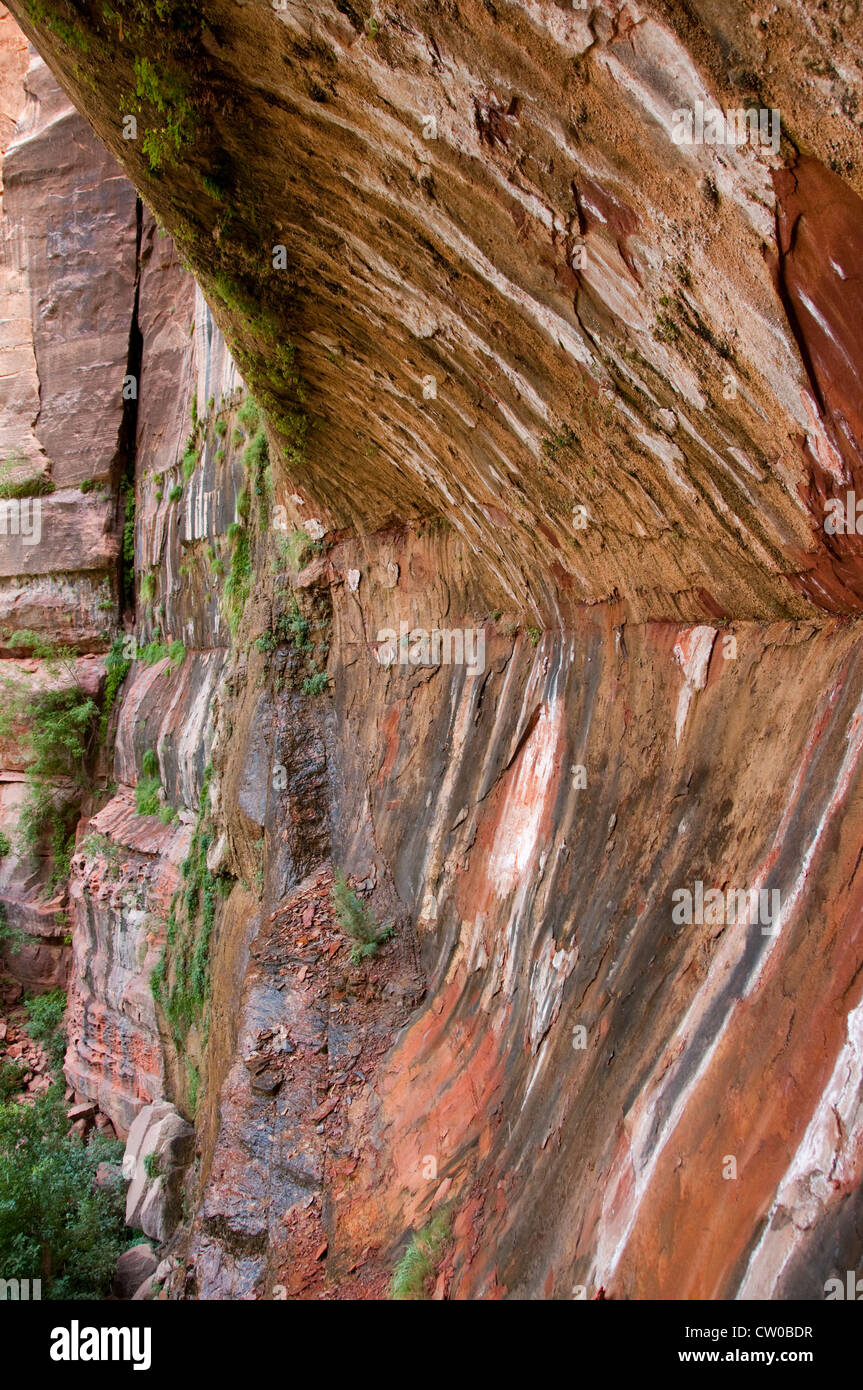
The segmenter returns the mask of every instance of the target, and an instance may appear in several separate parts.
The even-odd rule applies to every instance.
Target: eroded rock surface
[[[104,335],[118,366],[141,359],[135,426],[135,606],[125,616],[134,651],[108,741],[116,789],[85,810],[70,891],[75,961],[67,1074],[126,1131],[158,1115],[195,1123],[168,1286],[175,1297],[381,1297],[409,1235],[446,1210],[453,1231],[435,1297],[816,1298],[837,1270],[860,1268],[861,753],[860,536],[823,525],[829,501],[863,490],[860,391],[861,36],[859,6],[628,3],[400,4],[398,9],[306,4],[165,6],[144,26],[132,5],[97,13],[48,0],[37,21],[15,0],[17,18],[153,210],[142,210],[96,152],[87,179],[69,156],[76,199],[102,186],[118,231],[106,268]],[[104,451],[131,423],[100,396],[92,477],[108,477],[110,500],[50,494],[56,565],[8,550],[0,611],[63,621],[81,653],[103,653],[117,627],[120,566],[103,644],[94,633],[91,572],[111,571],[120,489]],[[5,168],[4,227],[18,169],[45,167],[44,131],[62,143],[77,120],[8,25],[0,55],[13,78],[0,132],[12,144]],[[775,145],[678,144],[674,116],[701,103],[781,113]],[[52,455],[57,402],[42,416],[0,400],[30,467],[78,481],[83,425]],[[356,963],[331,907],[335,870],[393,937]],[[20,403],[72,358],[44,352],[44,324],[15,304]],[[165,113],[140,102],[138,140],[123,140],[123,106],[143,54],[170,96],[174,143],[166,149]],[[45,283],[33,207],[23,202],[5,294]],[[9,746],[2,815],[16,813],[25,761]],[[412,661],[411,646],[444,631],[449,657]],[[84,560],[69,577],[70,520],[80,506]],[[53,913],[34,870],[17,896]],[[68,279],[58,277],[57,312],[69,313]],[[136,1220],[150,1198],[138,1175]]]

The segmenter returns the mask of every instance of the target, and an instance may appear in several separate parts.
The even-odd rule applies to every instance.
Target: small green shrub
[[[169,502],[174,503],[180,500],[182,496],[182,487],[178,484],[169,490],[168,498]]]
[[[302,688],[302,693],[306,695],[315,696],[322,694],[327,690],[329,682],[326,672],[318,672],[304,680]]]
[[[0,1106],[9,1100],[22,1089],[24,1078],[28,1071],[27,1064],[17,1059],[0,1060]]]
[[[159,1156],[155,1153],[148,1153],[144,1159],[144,1167],[146,1175],[150,1181],[153,1181],[161,1175],[161,1166]]]
[[[28,997],[25,1001],[25,1007],[28,1019],[27,1030],[33,1040],[41,1044],[48,1055],[52,1070],[59,1074],[62,1067],[66,1045],[66,1036],[63,1024],[67,1003],[66,993],[59,989],[47,993]]]
[[[99,729],[99,741],[104,744],[107,734],[109,719],[118,691],[130,668],[132,662],[124,656],[124,639],[119,635],[113,642],[110,650],[106,657],[106,684]]]
[[[0,1268],[5,1279],[42,1277],[42,1299],[99,1299],[108,1295],[117,1259],[126,1245],[123,1183],[96,1186],[96,1173],[101,1163],[117,1163],[122,1155],[122,1145],[95,1132],[86,1144],[69,1133],[62,1083],[29,1105],[0,1104]]]
[[[0,858],[5,857],[10,853],[12,848],[10,839],[4,832],[0,831]]]
[[[4,952],[9,955],[17,955],[29,941],[28,935],[19,928],[11,927],[8,923],[5,907],[0,902],[0,955]]]

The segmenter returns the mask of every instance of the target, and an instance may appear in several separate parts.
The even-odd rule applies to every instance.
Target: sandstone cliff
[[[37,986],[70,975],[68,1079],[126,1134],[145,1104],[168,1098],[196,1127],[170,1286],[177,1297],[381,1297],[410,1236],[441,1217],[452,1233],[436,1272],[437,1297],[817,1298],[830,1275],[860,1266],[861,1110],[861,541],[854,528],[825,529],[826,504],[862,491],[860,7],[725,3],[300,3],[191,5],[12,0],[10,8],[45,63],[3,19],[3,226],[0,444],[13,480],[43,478],[40,544],[2,537],[3,666],[45,688],[52,673],[11,639],[19,628],[63,639],[100,700],[106,655],[124,641],[129,667],[84,788],[56,786],[79,819],[68,881],[50,884],[49,851],[3,859],[0,895],[33,944],[11,963]],[[775,142],[676,143],[674,113],[699,106],[781,113]],[[390,938],[358,960],[336,919],[332,884],[341,874]],[[12,728],[3,746],[3,818],[13,830],[28,778],[26,729]],[[473,660],[412,661],[399,638],[423,632],[474,641]],[[760,919],[674,908],[716,893],[755,892]],[[134,562],[122,531],[134,515]]]

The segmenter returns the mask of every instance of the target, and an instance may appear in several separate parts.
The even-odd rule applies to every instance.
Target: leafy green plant
[[[318,672],[313,675],[305,679],[302,686],[302,693],[306,695],[315,696],[322,694],[327,690],[329,682],[326,672]]]
[[[236,633],[251,587],[251,557],[249,536],[246,528],[242,527],[233,532],[233,544],[230,569],[224,585],[223,594],[224,605],[231,632]]]
[[[66,1036],[63,1024],[67,1003],[66,993],[59,989],[39,995],[30,996],[24,1001],[28,1020],[27,1029],[32,1039],[41,1044],[48,1055],[52,1070],[59,1076],[62,1066],[66,1045]]]
[[[124,654],[124,638],[118,635],[114,640],[105,661],[106,671],[106,683],[99,729],[99,741],[104,744],[107,734],[109,719],[118,691],[130,668],[131,662]]]
[[[4,951],[10,955],[17,955],[27,943],[29,938],[26,933],[19,928],[10,926],[8,922],[5,906],[0,902],[0,956]]]
[[[181,468],[184,481],[189,481],[196,468],[199,461],[199,453],[196,441],[194,435],[187,440],[182,460]]]
[[[169,663],[164,674],[169,675],[185,660],[186,652],[184,644],[176,639],[169,644],[156,637],[138,652],[138,659],[145,665],[154,665],[167,658]]]
[[[154,599],[156,591],[156,579],[154,573],[150,572],[142,575],[140,585],[140,595],[142,603],[149,603]]]
[[[0,1266],[4,1278],[30,1279],[41,1276],[43,1299],[101,1298],[108,1294],[116,1262],[125,1244],[123,1183],[97,1187],[96,1176],[100,1163],[118,1163],[123,1146],[95,1132],[86,1144],[68,1132],[62,1083],[29,1105],[0,1104]]]
[[[144,1167],[146,1175],[150,1181],[153,1181],[161,1175],[161,1165],[159,1156],[154,1152],[146,1155],[144,1159]]]
[[[237,417],[239,424],[250,433],[254,433],[258,428],[260,421],[260,413],[258,407],[253,398],[249,395],[243,403],[237,413]]]
[[[277,634],[282,640],[290,642],[299,650],[310,648],[312,644],[309,639],[309,624],[306,618],[301,614],[296,596],[292,594],[290,608],[279,616],[277,623]]]
[[[182,487],[178,484],[173,486],[169,492],[168,497],[169,502],[174,503],[180,500],[182,496]]]
[[[10,839],[4,832],[0,831],[0,857],[5,857],[10,853],[12,848]]]
[[[372,955],[380,945],[392,936],[392,928],[388,926],[382,927],[376,923],[359,897],[348,885],[343,873],[337,872],[330,894],[341,930],[355,942],[350,957],[355,965],[365,958]]]
[[[21,1091],[28,1068],[27,1064],[17,1059],[10,1059],[0,1062],[0,1105],[10,1100],[12,1096]]]
[[[159,794],[162,788],[157,755],[152,749],[147,749],[142,756],[142,774],[135,787],[136,812],[140,815],[159,815],[161,804]]]

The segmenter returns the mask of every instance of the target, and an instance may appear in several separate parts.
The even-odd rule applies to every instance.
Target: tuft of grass
[[[407,1249],[396,1267],[391,1280],[389,1294],[391,1299],[397,1301],[420,1301],[428,1299],[433,1289],[433,1282],[442,1259],[451,1241],[452,1210],[448,1206],[439,1212],[420,1232],[413,1234]]]
[[[43,994],[27,997],[24,1002],[28,1020],[27,1030],[32,1039],[41,1044],[48,1055],[52,1071],[59,1072],[62,1066],[66,1047],[66,1036],[63,1024],[67,1001],[66,991],[58,989]]]
[[[20,499],[45,496],[55,492],[55,484],[41,475],[37,475],[17,481],[0,481],[0,499]]]
[[[142,758],[142,775],[135,788],[136,811],[140,815],[159,815],[161,810],[159,794],[162,789],[157,756],[154,750],[146,749]]]

